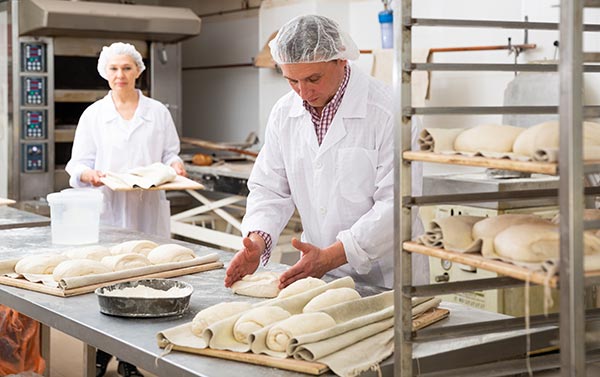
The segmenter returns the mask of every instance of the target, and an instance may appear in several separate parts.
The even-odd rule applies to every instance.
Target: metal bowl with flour
[[[118,283],[113,285],[97,288],[95,292],[98,298],[101,313],[115,316],[130,317],[159,317],[179,315],[183,314],[188,308],[191,295],[193,291],[193,287],[189,284],[181,281],[165,279],[144,279],[134,281]]]

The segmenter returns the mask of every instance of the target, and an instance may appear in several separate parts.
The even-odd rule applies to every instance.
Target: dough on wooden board
[[[515,261],[534,263],[542,262],[548,259],[553,259],[559,257],[559,231],[558,226],[551,224],[523,224],[511,226],[501,232],[495,237],[494,244],[495,250],[497,254]],[[592,254],[596,254],[600,252],[600,238],[585,232],[584,235],[584,254],[588,255]]]
[[[170,166],[158,162],[147,166],[135,168],[128,171],[128,173],[141,177],[149,184],[158,186],[164,183],[170,182],[174,180],[177,175],[174,169]],[[147,187],[143,186],[141,187],[147,188],[151,186]]]
[[[98,245],[86,247],[70,250],[64,253],[68,258],[73,259],[89,259],[97,261],[101,261],[105,257],[111,255],[110,251],[107,247]]]
[[[112,272],[112,270],[104,264],[99,261],[90,259],[73,259],[62,262],[56,266],[53,272],[53,278],[55,281],[59,281],[64,278],[73,277],[84,276],[96,274]]]
[[[341,303],[350,301],[361,298],[360,294],[355,290],[351,288],[344,287],[342,288],[337,288],[328,290],[313,298],[307,303],[303,309],[303,313],[315,312],[334,305]]]
[[[250,334],[269,325],[291,317],[291,314],[287,311],[277,306],[264,306],[262,307],[254,308],[243,314],[241,316],[234,325],[233,330],[234,337],[238,342],[245,343],[249,342],[248,338]]]
[[[141,254],[147,257],[151,250],[159,246],[158,244],[152,241],[146,240],[133,240],[118,244],[113,246],[110,250],[113,255],[134,253],[137,254]]]
[[[158,264],[174,262],[180,262],[194,259],[196,256],[193,250],[184,246],[176,244],[165,244],[155,248],[148,254],[148,258],[152,264]]]
[[[559,148],[559,123],[556,121],[550,121],[535,125],[526,129],[516,138],[513,147],[513,152],[520,155],[533,157],[536,152],[541,149],[555,149]],[[583,127],[583,141],[584,151],[587,148],[600,146],[600,124],[592,122],[584,122]]]
[[[511,152],[516,138],[520,133],[524,131],[524,128],[506,125],[487,124],[478,126],[465,130],[458,135],[454,142],[454,150],[458,151],[475,152],[480,152],[484,151],[491,152]]]
[[[134,268],[145,267],[151,265],[151,262],[144,256],[140,254],[120,254],[118,255],[114,255],[103,258],[101,262],[113,271],[118,271],[130,269]]]
[[[61,254],[44,254],[42,255],[33,255],[25,257],[19,260],[15,266],[15,272],[21,274],[51,274],[57,265],[62,262],[68,260],[68,258]]]
[[[299,294],[311,289],[321,286],[326,285],[326,282],[320,279],[312,277],[308,277],[296,281],[281,290],[277,297],[280,298],[284,298]]]
[[[280,274],[269,271],[265,271],[250,275],[246,275],[240,280],[234,283],[231,287],[234,294],[242,295],[246,296],[264,298],[272,298],[277,296],[280,292],[279,283]]]
[[[455,138],[466,129],[462,128],[445,129],[439,128],[426,128],[420,131],[418,142],[420,150],[423,151],[438,153],[445,151],[453,151]]]
[[[269,349],[280,352],[285,352],[289,341],[294,337],[312,333],[336,326],[335,320],[327,314],[322,312],[313,312],[294,315],[272,326],[267,335],[266,344]]]
[[[248,310],[251,308],[251,303],[247,302],[224,302],[212,306],[202,310],[196,314],[192,322],[192,333],[200,337],[205,328],[206,328],[212,324],[228,317]]]
[[[481,252],[483,256],[491,256],[494,252],[494,239],[498,233],[513,225],[528,224],[551,224],[551,222],[538,216],[526,214],[502,214],[504,215],[493,216],[477,222],[473,225],[472,234],[472,239],[481,239],[482,243]]]

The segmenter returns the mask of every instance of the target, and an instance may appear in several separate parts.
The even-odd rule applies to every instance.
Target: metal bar
[[[600,7],[600,0],[584,0],[584,7],[596,8]]]
[[[194,208],[179,213],[175,215],[171,216],[171,220],[182,220],[191,217],[223,207],[244,200],[245,198],[241,196],[231,196],[226,198],[211,202],[203,196],[201,197],[208,201],[208,203],[199,207]],[[199,202],[200,199],[188,192],[191,196],[195,197]]]
[[[583,229],[585,230],[596,229],[600,229],[600,220],[589,220],[583,222]]]
[[[41,356],[45,359],[45,364],[44,377],[50,377],[51,361],[51,331],[50,327],[40,322],[39,324],[40,328],[40,344]]]
[[[523,286],[524,282],[521,280],[509,277],[499,277],[497,278],[490,278],[462,281],[416,286],[411,287],[409,291],[404,293],[412,297],[424,297],[449,294],[459,292],[483,290],[487,290],[503,288],[518,287]]]
[[[227,212],[219,208],[215,208],[211,210],[221,217],[238,230],[241,230],[241,222],[236,218]],[[196,191],[190,190],[186,190],[187,193],[202,203],[206,205],[211,205],[210,200]],[[239,196],[232,196],[234,197],[224,199],[217,202],[224,202],[231,201],[232,204],[243,199],[243,197]]]
[[[484,63],[413,63],[410,67],[412,71],[495,71],[522,72],[554,72],[558,71],[558,64],[520,64],[500,63],[496,64]],[[585,65],[583,68],[584,72],[600,72],[600,66],[596,65]]]
[[[422,18],[416,18],[404,17],[402,22],[406,25],[415,26],[440,27],[465,27],[488,28],[518,29],[539,30],[559,30],[558,23],[538,22],[503,21],[479,20],[438,19]],[[583,31],[600,31],[600,25],[592,24],[583,25]]]
[[[89,345],[84,342],[83,345],[83,371],[82,375],[86,377],[96,377],[96,353],[97,349],[94,347]]]
[[[600,164],[587,164],[585,165],[584,166],[584,172],[585,174],[594,173],[600,172]]]
[[[200,66],[182,67],[182,71],[200,70],[219,69],[237,68],[244,67],[254,67],[254,63],[239,63],[235,64],[224,64],[220,65]]]
[[[403,113],[414,115],[466,115],[471,114],[475,115],[496,114],[558,114],[558,106],[485,106],[457,107],[423,107],[413,108],[405,107]],[[600,117],[600,106],[585,106],[583,114],[585,118]]]
[[[559,72],[560,84],[559,118],[560,122],[560,147],[559,168],[561,175],[559,187],[560,223],[560,348],[561,376],[582,377],[586,375],[585,354],[584,274],[583,263],[583,202],[582,198],[583,186],[583,145],[582,141],[583,77],[582,69],[583,9],[583,0],[560,0],[560,68]]]

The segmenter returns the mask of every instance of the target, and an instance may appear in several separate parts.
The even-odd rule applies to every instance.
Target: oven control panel
[[[46,121],[47,115],[47,110],[22,110],[22,125],[23,123],[22,132],[23,130],[22,139],[45,139],[47,132],[47,125]]]
[[[21,43],[21,49],[22,53],[21,68],[22,72],[46,72],[46,44],[42,43]]]
[[[22,171],[25,173],[46,172],[46,158],[47,144],[43,143],[36,143],[34,144],[23,144],[22,153]]]
[[[26,106],[46,106],[46,77],[23,77],[22,88],[22,104]]]

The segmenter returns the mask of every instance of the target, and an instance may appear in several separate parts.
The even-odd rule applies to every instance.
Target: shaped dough
[[[45,254],[43,255],[33,255],[25,257],[18,261],[15,267],[15,272],[21,274],[51,274],[57,265],[62,262],[68,260],[66,256],[59,254]]]
[[[425,128],[420,132],[418,142],[420,150],[437,153],[453,150],[455,140],[459,134],[465,130],[464,128],[443,129],[441,128]]]
[[[101,262],[113,271],[118,271],[130,269],[134,268],[145,267],[151,265],[151,262],[144,256],[140,254],[120,254],[118,255],[108,256],[103,258]]]
[[[121,243],[111,247],[110,251],[113,255],[133,253],[137,254],[141,254],[147,257],[151,250],[159,246],[157,243],[147,240],[134,240]]]
[[[98,245],[94,245],[96,246],[92,246],[70,250],[64,253],[69,259],[89,259],[97,261],[101,261],[105,257],[111,255],[110,250],[106,247]]]
[[[281,290],[281,291],[277,297],[280,298],[284,298],[299,294],[314,288],[321,286],[326,285],[326,282],[320,279],[312,277],[308,277],[303,279],[298,280]]]
[[[491,124],[477,126],[466,130],[460,133],[456,138],[454,142],[454,150],[458,151],[475,152],[497,152],[504,153],[512,151],[515,140],[520,133],[524,131],[524,128],[506,125],[499,125]]]
[[[243,343],[250,343],[248,338],[250,334],[269,325],[291,317],[291,314],[287,311],[277,306],[265,306],[252,309],[242,315],[234,324],[233,331],[234,336],[237,341]]]
[[[194,259],[196,256],[193,250],[183,246],[176,244],[165,244],[155,248],[148,254],[148,258],[152,264],[157,264],[186,261]]]
[[[177,176],[175,170],[171,167],[161,163],[155,163],[147,166],[131,169],[128,173],[139,177],[137,185],[143,188],[148,188],[154,186],[158,186],[164,183],[173,181]]]
[[[517,154],[532,157],[538,150],[547,149],[559,149],[559,123],[556,121],[549,121],[532,126],[521,133],[516,139],[513,146],[513,152]],[[583,127],[583,135],[584,159],[591,159],[586,157],[586,150],[589,149],[591,150],[600,145],[600,124],[591,122],[584,122]]]
[[[285,352],[289,341],[296,336],[308,334],[334,327],[336,323],[331,316],[322,312],[313,312],[294,315],[274,325],[267,333],[266,344],[269,349],[280,352]]]
[[[307,303],[303,309],[304,313],[314,312],[319,311],[325,308],[341,303],[350,301],[361,298],[360,294],[355,290],[351,288],[344,287],[342,288],[330,289],[313,298]]]
[[[231,316],[245,311],[251,309],[251,304],[248,302],[224,302],[212,306],[202,310],[196,314],[192,322],[192,333],[197,336],[201,336],[204,329],[214,323]]]
[[[280,293],[279,284],[279,280],[280,274],[274,272],[266,271],[264,272],[256,273],[252,275],[246,275],[240,280],[234,283],[231,287],[234,294],[235,294],[253,297],[268,298],[276,297]]]
[[[59,281],[64,278],[90,275],[94,274],[107,273],[112,271],[111,269],[102,263],[96,260],[86,259],[75,259],[71,260],[67,260],[57,265],[53,272],[53,278],[55,281]]]

